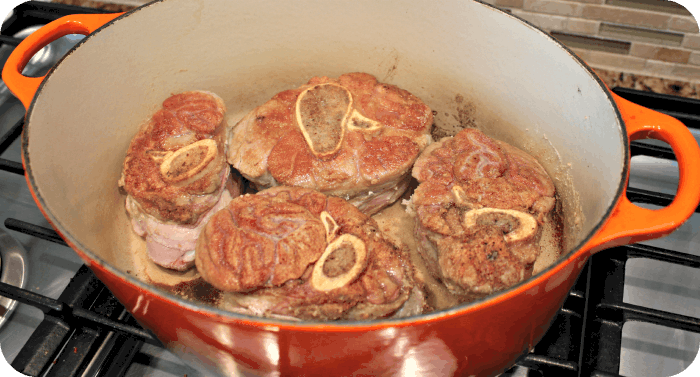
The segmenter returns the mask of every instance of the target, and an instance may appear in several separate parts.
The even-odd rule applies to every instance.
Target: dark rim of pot
[[[299,321],[265,318],[235,313],[204,304],[195,303],[169,292],[163,291],[128,274],[110,265],[63,229],[60,223],[47,209],[46,203],[35,188],[37,187],[33,176],[27,146],[30,132],[26,129],[22,134],[22,154],[25,164],[25,173],[35,197],[52,224],[57,227],[61,235],[109,272],[130,283],[157,296],[164,297],[180,306],[196,311],[204,311],[213,315],[227,317],[233,320],[303,329],[313,329],[321,325],[323,330],[356,328],[360,329],[381,328],[396,326],[401,327],[417,322],[432,322],[453,317],[464,311],[488,301],[494,301],[502,296],[507,295],[536,280],[553,269],[560,268],[578,254],[581,249],[600,229],[606,223],[625,190],[630,164],[629,141],[622,117],[610,92],[602,81],[587,64],[565,45],[540,28],[523,19],[480,0],[471,0],[526,25],[557,45],[579,64],[600,87],[607,97],[617,118],[624,145],[624,164],[618,187],[613,199],[600,220],[583,239],[567,253],[559,257],[557,261],[535,275],[504,290],[474,301],[457,305],[453,307],[410,317],[394,319],[376,319],[364,321]],[[80,41],[56,63],[55,67],[59,65],[94,34],[132,14],[167,0],[155,0],[132,10],[108,22]],[[26,119],[28,125],[38,95],[54,71],[53,67],[46,75],[36,92],[26,113]]]

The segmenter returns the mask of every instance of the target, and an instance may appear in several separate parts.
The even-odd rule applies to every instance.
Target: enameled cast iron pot
[[[49,221],[143,326],[152,330],[167,347],[191,362],[226,375],[245,373],[268,375],[494,375],[500,373],[541,339],[589,256],[605,248],[663,236],[680,226],[694,211],[700,198],[700,150],[689,132],[679,121],[630,103],[610,93],[590,69],[572,53],[542,31],[513,16],[476,1],[293,1],[166,0],[153,2],[126,14],[68,16],[48,24],[19,44],[4,68],[3,79],[27,108],[22,157],[29,186]],[[363,71],[413,92],[436,111],[436,125],[448,135],[466,125],[476,125],[489,134],[532,152],[556,179],[557,190],[564,204],[566,253],[557,263],[527,281],[484,300],[415,318],[345,323],[296,323],[237,315],[186,301],[134,278],[131,251],[144,245],[132,232],[116,185],[128,143],[141,123],[172,93],[197,89],[211,90],[225,99],[232,121],[284,89],[296,87],[316,75],[336,76],[351,71]],[[629,168],[629,140],[651,137],[669,143],[677,155],[680,177],[677,196],[671,205],[661,210],[644,210],[625,199]],[[19,73],[33,53],[54,39],[70,33],[90,34],[44,77],[28,78]]]

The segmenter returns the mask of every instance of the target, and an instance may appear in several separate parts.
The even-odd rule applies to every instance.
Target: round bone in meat
[[[215,160],[218,154],[218,147],[216,142],[212,139],[203,139],[172,152],[168,152],[164,158],[160,166],[160,171],[163,181],[169,184],[187,185],[203,177],[204,175],[217,172],[220,167],[215,164]]]
[[[345,133],[345,124],[352,109],[352,96],[348,90],[338,85],[330,84],[323,84],[314,86],[305,90],[300,94],[296,103],[296,121],[313,154],[320,157],[332,155],[339,150]]]
[[[538,227],[536,219],[531,215],[520,211],[499,209],[495,208],[482,208],[466,212],[464,216],[464,226],[468,228],[483,225],[501,227],[503,230],[505,243],[509,243],[528,241],[534,238]]]
[[[343,234],[331,242],[315,265],[311,278],[311,285],[316,289],[320,291],[329,291],[346,285],[351,282],[364,270],[367,257],[367,251],[364,242],[360,239],[350,234]]]

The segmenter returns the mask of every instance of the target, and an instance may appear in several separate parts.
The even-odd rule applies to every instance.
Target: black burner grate
[[[590,376],[618,376],[623,325],[632,320],[700,333],[700,319],[635,306],[623,302],[625,263],[632,258],[647,258],[700,269],[700,257],[649,246],[632,245],[612,249],[596,255],[590,259],[549,330],[531,353],[523,357],[505,376],[551,377]],[[0,294],[41,309],[45,314],[45,318],[14,360],[12,366],[23,373],[32,376],[123,376],[144,343],[161,345],[150,333],[140,328],[125,309],[87,267],[82,266],[57,301],[11,286],[0,284]],[[15,47],[20,41],[8,36],[31,25],[42,24],[68,14],[105,12],[94,9],[31,1],[17,7],[13,16],[2,25],[0,43]],[[615,87],[614,92],[634,102],[676,117],[690,128],[700,128],[700,101]],[[9,229],[66,245],[54,230],[9,218],[4,225]],[[669,195],[630,188],[627,195],[633,202],[667,206],[673,198]],[[672,149],[633,141],[632,156],[643,155],[667,159],[675,159]],[[4,135],[0,135],[0,155],[20,136],[23,124],[20,120]],[[0,158],[0,170],[18,174],[25,174],[20,163]]]
[[[33,333],[11,364],[14,368],[24,374],[31,376],[124,376],[132,360],[145,341],[158,344],[151,334],[140,328],[125,309],[87,267],[83,264],[57,301],[43,296],[5,284],[0,284],[0,294],[41,309],[44,313],[44,319]]]

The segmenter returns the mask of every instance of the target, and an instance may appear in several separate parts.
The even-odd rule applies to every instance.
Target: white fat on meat
[[[127,196],[126,203],[126,208],[130,215],[133,230],[140,236],[145,238],[148,256],[154,263],[166,268],[181,271],[186,270],[194,266],[195,256],[195,248],[200,232],[212,216],[230,203],[232,197],[228,190],[224,189],[216,204],[200,218],[198,222],[192,225],[187,225],[163,223],[152,216],[140,210],[140,206],[131,196]]]

